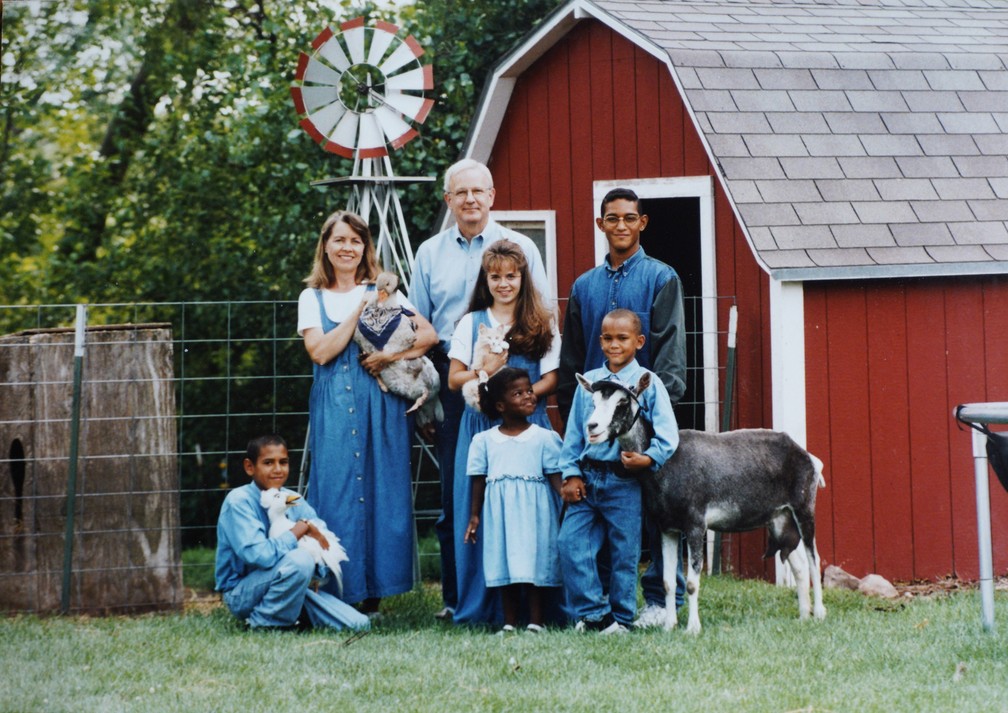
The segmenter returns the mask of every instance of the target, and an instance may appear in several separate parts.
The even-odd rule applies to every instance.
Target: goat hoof
[[[815,607],[814,616],[816,619],[821,620],[825,619],[827,611],[825,607],[820,605],[820,606]]]

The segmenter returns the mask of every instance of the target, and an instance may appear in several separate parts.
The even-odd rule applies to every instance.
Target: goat
[[[742,532],[767,526],[769,537],[765,558],[779,551],[795,573],[800,619],[807,619],[810,613],[809,584],[811,579],[814,601],[813,615],[820,620],[827,614],[822,602],[820,562],[815,545],[814,515],[817,487],[825,487],[820,460],[802,448],[786,434],[764,429],[746,429],[718,434],[686,429],[679,431],[679,446],[673,455],[655,472],[647,470],[632,474],[640,480],[645,509],[662,533],[663,581],[666,593],[666,630],[676,627],[675,576],[679,558],[679,536],[685,535],[688,562],[687,591],[689,609],[686,633],[699,634],[701,627],[698,612],[698,590],[707,528],[721,532]],[[612,381],[590,382],[578,373],[577,380],[592,394],[594,409],[586,424],[588,443],[617,440],[623,451],[644,452],[655,432],[650,423],[642,416],[636,396],[650,386],[652,375],[646,372],[632,389]]]

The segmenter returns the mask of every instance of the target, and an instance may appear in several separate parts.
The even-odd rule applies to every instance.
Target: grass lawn
[[[824,622],[798,622],[794,593],[768,584],[722,576],[703,579],[701,593],[702,635],[693,639],[680,630],[635,632],[614,638],[563,630],[537,635],[522,632],[508,637],[434,622],[431,614],[440,606],[436,588],[430,584],[384,602],[385,619],[371,633],[355,640],[343,633],[318,631],[305,634],[247,632],[220,606],[190,607],[185,613],[109,618],[19,617],[0,621],[0,655],[5,673],[0,688],[0,711],[400,711],[646,711],[669,710],[732,711],[1008,711],[1008,596],[1000,590],[996,598],[997,633],[985,633],[980,626],[979,595],[975,590],[895,602],[867,598],[851,592],[826,591],[827,618]]]

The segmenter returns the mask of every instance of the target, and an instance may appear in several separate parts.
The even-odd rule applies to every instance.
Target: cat
[[[462,385],[462,392],[465,402],[476,411],[480,411],[479,404],[479,383],[485,383],[491,374],[483,370],[483,364],[487,355],[506,353],[509,347],[505,337],[506,333],[506,328],[503,324],[496,327],[489,327],[482,323],[478,327],[478,335],[473,347],[472,363],[470,369],[475,370],[480,377],[469,381]]]

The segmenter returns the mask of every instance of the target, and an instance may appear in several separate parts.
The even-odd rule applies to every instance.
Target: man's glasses
[[[618,216],[614,214],[609,214],[603,217],[603,222],[609,227],[615,228],[622,221],[628,228],[632,228],[637,225],[640,220],[640,216],[636,214],[628,214],[624,216]]]
[[[474,189],[458,190],[451,194],[454,199],[460,201],[466,201],[470,193],[475,200],[480,200],[488,194],[488,190],[480,188],[472,188]]]

